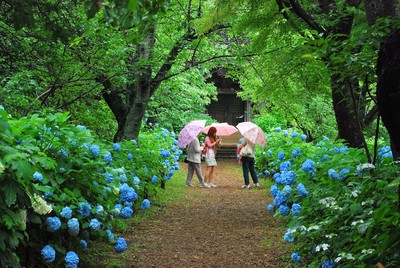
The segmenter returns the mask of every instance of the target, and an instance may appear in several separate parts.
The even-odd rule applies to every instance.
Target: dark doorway
[[[207,108],[208,113],[211,117],[219,122],[226,122],[232,125],[236,125],[241,122],[245,121],[245,112],[247,108],[247,103],[237,96],[237,92],[240,91],[240,87],[239,83],[231,79],[226,77],[226,69],[219,69],[212,72],[212,77],[208,79],[208,82],[213,83],[218,89],[217,101],[212,101]]]

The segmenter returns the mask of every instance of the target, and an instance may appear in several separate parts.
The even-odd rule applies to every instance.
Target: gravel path
[[[266,206],[271,202],[264,180],[260,180],[261,188],[241,189],[243,182],[240,166],[234,161],[219,161],[215,174],[217,188],[197,188],[197,179],[195,176],[192,184],[196,186],[185,189],[186,193],[185,197],[174,201],[157,213],[150,219],[142,221],[125,235],[129,245],[133,245],[134,253],[126,252],[127,262],[126,267],[269,267],[289,267],[283,263],[290,256],[287,245],[283,242],[282,235],[283,231],[278,220],[272,217],[272,213],[265,210]],[[187,165],[182,163],[180,172],[186,173]],[[184,187],[184,180],[182,180],[179,187]]]

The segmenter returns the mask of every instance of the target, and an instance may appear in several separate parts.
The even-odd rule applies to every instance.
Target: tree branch
[[[313,29],[318,31],[320,33],[326,34],[324,33],[326,33],[326,29],[325,29],[317,23],[315,19],[308,13],[306,12],[297,0],[288,0],[292,8],[290,10],[294,13],[300,18],[308,25]]]

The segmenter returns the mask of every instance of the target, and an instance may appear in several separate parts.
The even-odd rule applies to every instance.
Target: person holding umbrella
[[[210,188],[211,186],[206,183],[205,183],[203,178],[200,164],[201,162],[201,153],[203,150],[204,146],[200,146],[200,143],[198,138],[201,134],[201,131],[196,138],[192,141],[189,144],[187,150],[188,171],[187,175],[186,184],[187,187],[192,187],[191,183],[193,176],[194,172],[195,172],[199,181],[199,187],[201,187]]]
[[[255,150],[255,145],[257,144],[265,148],[266,142],[266,138],[264,133],[260,127],[255,124],[251,122],[241,122],[236,126],[242,134],[244,138],[243,142],[237,147],[237,152],[240,156],[240,160],[242,164],[243,174],[245,184],[241,187],[245,189],[250,189],[249,175],[248,173],[250,172],[255,187],[259,187],[258,179],[254,169],[255,161],[254,162]]]
[[[242,143],[238,146],[237,150],[237,154],[241,155],[240,156],[240,161],[242,164],[243,175],[245,184],[241,187],[244,189],[250,189],[249,172],[250,172],[251,177],[255,186],[255,187],[259,187],[259,183],[258,180],[257,175],[255,172],[255,162],[254,158],[255,154],[255,144],[250,141],[246,138],[244,138]]]
[[[216,158],[215,159],[216,155],[217,148],[220,144],[222,140],[221,138],[217,139],[216,135],[217,131],[217,129],[213,126],[209,128],[207,135],[205,139],[206,152],[205,157],[205,163],[207,167],[205,179],[206,184],[207,184],[212,187],[217,187],[217,185],[213,183],[213,176],[214,170],[217,165]]]
[[[200,145],[198,137],[201,135],[201,132],[205,126],[206,120],[194,120],[189,123],[183,128],[179,134],[178,141],[178,147],[182,148],[188,145],[187,152],[188,171],[187,175],[186,184],[184,184],[188,187],[192,186],[191,183],[193,176],[194,172],[195,172],[200,182],[199,187],[205,187],[209,188],[210,186],[205,183],[203,178],[200,164],[201,162],[201,153],[203,148]]]

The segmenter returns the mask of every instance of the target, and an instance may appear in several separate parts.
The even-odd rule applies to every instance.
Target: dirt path
[[[127,254],[127,267],[283,267],[283,260],[287,261],[289,253],[282,239],[282,231],[279,227],[280,223],[264,208],[272,201],[267,199],[265,181],[260,181],[262,187],[246,190],[240,189],[243,182],[240,166],[233,161],[219,161],[215,176],[218,188],[197,188],[197,180],[195,176],[192,183],[196,187],[186,188],[187,195],[183,198],[175,201],[153,217],[140,223],[126,238],[129,244],[134,244],[137,250],[131,254]],[[187,165],[182,162],[180,172],[186,173]],[[181,182],[179,187],[185,187],[183,178]]]

